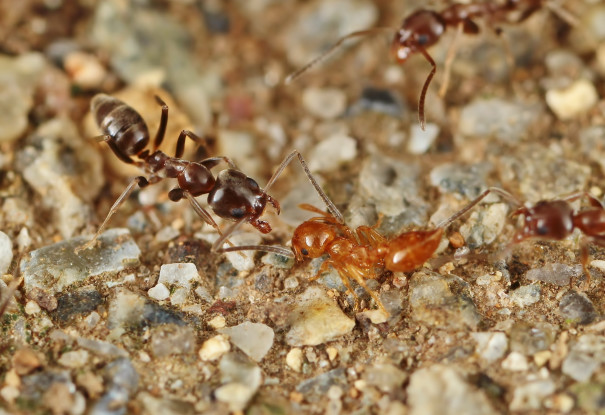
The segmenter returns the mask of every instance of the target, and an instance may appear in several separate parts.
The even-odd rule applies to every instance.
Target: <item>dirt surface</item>
[[[562,241],[536,238],[513,244],[515,234],[523,231],[523,216],[510,217],[517,207],[584,191],[601,202],[605,185],[605,86],[605,4],[595,1],[545,3],[518,24],[526,3],[503,22],[477,16],[480,33],[459,35],[448,90],[440,97],[445,61],[456,30],[450,28],[430,51],[438,69],[426,97],[426,131],[418,127],[418,99],[431,65],[419,53],[400,66],[389,53],[391,35],[380,31],[345,46],[289,84],[284,80],[348,33],[373,27],[398,28],[402,19],[421,6],[440,12],[451,3],[377,0],[283,1],[265,0],[201,1],[57,0],[0,3],[0,267],[4,299],[12,282],[23,278],[0,319],[0,414],[321,413],[385,414],[600,413],[605,410],[604,246],[597,218]],[[167,198],[174,179],[135,189],[112,218],[100,244],[79,254],[73,252],[94,234],[118,196],[141,170],[122,161],[101,141],[90,110],[90,99],[101,92],[125,101],[144,117],[153,138],[161,117],[156,94],[169,104],[168,128],[161,149],[172,156],[180,130],[189,129],[206,140],[201,148],[189,141],[183,158],[192,161],[217,156],[230,157],[240,170],[263,186],[287,154],[296,148],[350,227],[372,226],[388,240],[407,231],[432,228],[493,185],[512,193],[512,199],[494,193],[446,229],[433,258],[412,272],[391,272],[380,261],[363,272],[388,313],[384,314],[366,290],[354,283],[355,297],[348,293],[336,270],[325,267],[320,278],[314,278],[327,256],[305,262],[266,252],[218,254],[210,249],[218,234],[201,220],[186,200],[176,203]],[[296,207],[303,202],[326,209],[295,159],[267,192],[282,204],[279,214],[269,205],[263,217],[273,229],[266,235],[246,224],[229,238],[235,245],[274,245],[289,249],[294,228],[313,215]],[[599,208],[585,197],[568,204],[575,212]],[[583,245],[588,247],[587,271],[581,267]],[[224,231],[231,223],[213,216]]]

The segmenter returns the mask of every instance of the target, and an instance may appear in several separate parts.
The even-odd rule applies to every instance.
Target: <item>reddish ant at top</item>
[[[402,64],[406,62],[409,57],[420,52],[430,64],[432,68],[422,88],[418,106],[419,121],[423,130],[426,124],[424,110],[426,93],[436,71],[436,63],[426,49],[438,42],[448,27],[457,28],[458,32],[463,32],[469,34],[475,34],[479,33],[479,27],[472,19],[479,17],[485,17],[491,23],[499,22],[518,23],[525,20],[547,3],[545,0],[507,0],[503,3],[485,2],[473,2],[465,4],[455,3],[439,12],[425,9],[420,9],[407,16],[394,36],[391,45],[391,52],[398,63]],[[356,37],[387,31],[392,32],[392,28],[374,28],[350,33],[342,38],[324,53],[287,77],[285,82],[289,83],[300,76],[310,68],[324,59],[342,45],[346,40]],[[440,92],[442,96],[447,88],[449,72],[449,65],[453,57],[453,45],[446,64],[445,80]],[[518,13],[514,20],[510,21],[509,17],[512,12]],[[555,9],[559,13],[563,14],[563,10]]]

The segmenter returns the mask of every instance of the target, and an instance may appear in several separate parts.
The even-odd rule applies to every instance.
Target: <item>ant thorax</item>
[[[407,17],[403,22],[401,28],[396,34],[393,40],[392,47],[392,51],[398,61],[402,64],[412,54],[417,52],[421,48],[425,48],[430,46],[437,42],[437,41],[444,32],[446,27],[446,23],[442,17],[437,13],[429,10],[420,10]]]

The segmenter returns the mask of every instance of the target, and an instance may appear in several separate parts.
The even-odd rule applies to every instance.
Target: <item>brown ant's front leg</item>
[[[96,241],[105,228],[109,221],[112,216],[116,213],[119,208],[135,189],[136,187],[143,188],[149,185],[149,181],[143,176],[139,176],[134,178],[114,203],[105,219],[95,234],[92,239],[85,244],[77,248],[73,251],[77,254],[81,251],[89,248],[93,246]]]
[[[266,196],[267,198],[267,202],[271,204],[274,208],[275,209],[277,214],[279,215],[281,211],[280,204],[278,201],[278,200],[267,194]]]

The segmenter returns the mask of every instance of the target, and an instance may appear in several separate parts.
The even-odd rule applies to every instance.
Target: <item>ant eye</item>
[[[230,211],[230,213],[231,217],[236,218],[240,218],[244,216],[245,212],[246,211],[242,208],[235,208]]]
[[[423,34],[418,36],[417,41],[418,44],[423,45],[427,43],[429,39],[427,35]]]
[[[250,189],[254,189],[255,190],[260,188],[257,182],[253,179],[249,177],[247,179],[248,186],[249,184]]]
[[[301,248],[301,254],[306,256],[307,255],[309,254],[308,250],[303,248],[302,250]]]

